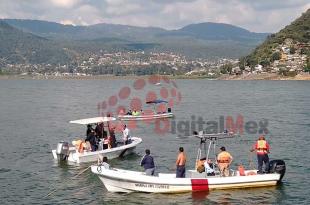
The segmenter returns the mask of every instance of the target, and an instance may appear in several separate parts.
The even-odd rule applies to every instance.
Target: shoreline
[[[165,77],[172,79],[182,79],[186,80],[193,79],[220,80],[301,80],[305,81],[310,80],[310,73],[302,73],[297,75],[293,77],[286,76],[282,76],[274,73],[265,73],[263,74],[253,74],[231,75],[223,75],[217,78],[209,78],[205,76],[184,76],[186,75],[175,76],[165,75]],[[146,78],[150,77],[149,75],[139,76],[134,76],[130,75],[126,76],[102,75],[84,76],[47,76],[27,75],[0,75],[0,80],[16,80],[20,79],[31,80],[104,80],[127,79],[133,79]]]

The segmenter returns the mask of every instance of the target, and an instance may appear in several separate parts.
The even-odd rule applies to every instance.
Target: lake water
[[[309,184],[310,160],[309,156],[310,116],[310,82],[290,81],[221,81],[199,80],[176,80],[177,87],[170,82],[164,82],[158,86],[148,85],[140,90],[134,88],[134,80],[0,80],[0,140],[0,204],[7,204],[191,204],[309,204]],[[85,127],[67,123],[71,120],[97,116],[103,101],[114,95],[119,98],[118,94],[121,88],[128,87],[132,90],[127,100],[118,100],[116,104],[127,103],[135,97],[144,100],[147,92],[152,91],[157,92],[166,85],[170,98],[175,98],[173,110],[176,116],[174,122],[179,128],[174,135],[170,132],[160,135],[155,132],[153,124],[138,123],[137,128],[131,130],[131,134],[143,138],[143,143],[137,147],[136,153],[121,159],[110,160],[110,164],[115,167],[137,170],[142,170],[139,163],[145,149],[149,147],[156,161],[157,172],[167,172],[173,167],[179,146],[183,146],[188,156],[188,169],[194,166],[198,142],[195,138],[183,139],[175,137],[185,135],[184,123],[202,116],[204,121],[219,121],[220,117],[232,116],[235,121],[238,115],[243,117],[244,123],[251,121],[258,123],[263,120],[268,121],[267,128],[269,132],[266,136],[271,145],[270,159],[285,159],[287,170],[282,185],[266,188],[213,191],[206,193],[189,193],[172,195],[135,193],[125,194],[111,193],[107,192],[97,176],[93,175],[89,170],[74,179],[72,178],[90,165],[59,165],[52,158],[51,149],[55,148],[58,142],[64,139],[70,142],[78,136],[84,136]],[[256,164],[255,156],[249,154],[249,149],[259,135],[245,131],[240,137],[219,142],[230,151],[234,158],[233,169],[241,163],[247,168],[251,166],[251,159]],[[50,197],[44,198],[54,187],[58,189]],[[173,88],[177,90],[176,97],[170,92]],[[181,98],[176,98],[179,91]]]

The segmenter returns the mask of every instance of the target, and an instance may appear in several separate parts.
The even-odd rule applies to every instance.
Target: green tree
[[[281,58],[281,53],[277,51],[278,52],[274,52],[271,57],[272,62],[273,61],[282,59]]]
[[[310,73],[310,59],[308,56],[307,61],[304,67],[304,72],[306,72]]]
[[[239,68],[242,70],[246,69],[245,68],[246,65],[247,67],[246,57],[243,57],[239,59]]]
[[[290,54],[295,54],[296,50],[294,46],[291,46],[290,49]]]
[[[258,63],[264,67],[266,67],[270,65],[270,63],[269,59],[265,59],[261,61]]]
[[[220,67],[220,72],[223,74],[228,74],[226,73],[232,74],[232,71],[233,65],[230,63],[226,64],[225,64]]]

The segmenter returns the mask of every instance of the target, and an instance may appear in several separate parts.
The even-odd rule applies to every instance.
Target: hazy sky
[[[0,18],[36,19],[41,20],[46,20],[65,24],[86,25],[101,23],[109,23],[142,26],[151,26],[160,27],[168,29],[176,29],[192,23],[209,22],[216,22],[227,23],[243,27],[251,31],[262,32],[276,32],[291,22],[298,17],[310,7],[310,0],[0,0]]]

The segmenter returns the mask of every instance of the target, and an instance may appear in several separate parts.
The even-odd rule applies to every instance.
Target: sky
[[[0,0],[0,18],[28,19],[45,20],[64,24],[83,25],[89,25],[101,23],[107,23],[138,26],[149,27],[159,27],[167,29],[178,29],[193,23],[209,22],[226,23],[242,27],[254,32],[277,32],[297,18],[310,7],[310,0]]]

